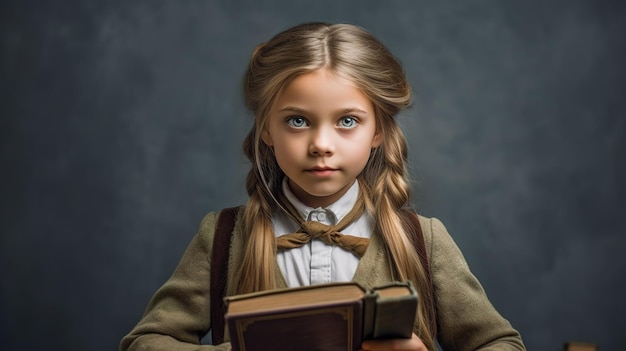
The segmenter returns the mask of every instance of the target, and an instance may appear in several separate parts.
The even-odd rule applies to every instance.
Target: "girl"
[[[236,217],[229,248],[212,251],[219,213],[208,213],[172,277],[155,294],[140,322],[121,342],[120,350],[229,350],[228,335],[213,332],[213,341],[227,339],[217,346],[197,345],[211,327],[211,302],[223,298],[216,293],[211,297],[211,277],[226,277],[225,295],[230,295],[286,287],[354,280],[369,288],[396,280],[413,282],[420,296],[417,319],[411,339],[367,340],[362,343],[362,350],[436,350],[437,341],[444,350],[523,350],[524,346],[518,333],[492,306],[441,222],[419,216],[426,257],[420,257],[406,215],[410,193],[405,166],[407,155],[405,138],[395,119],[398,112],[410,105],[411,91],[401,65],[381,43],[361,28],[344,24],[307,23],[284,31],[255,49],[244,79],[244,95],[247,106],[254,115],[254,124],[244,143],[244,150],[253,165],[246,180],[249,200]],[[312,220],[333,226],[341,222],[338,229],[368,243],[366,248],[355,254],[340,244],[318,239],[288,247],[279,245],[283,234],[306,230]],[[227,266],[220,269],[212,259],[228,250]]]

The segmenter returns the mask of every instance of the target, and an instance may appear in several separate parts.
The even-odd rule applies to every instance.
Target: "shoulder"
[[[423,234],[425,243],[429,257],[436,251],[458,251],[458,248],[448,230],[442,221],[435,217],[428,217],[418,214],[420,224]]]
[[[212,249],[216,233],[221,234],[223,233],[230,234],[234,227],[236,222],[240,216],[242,206],[236,206],[238,207],[226,208],[219,211],[208,212],[203,218],[200,223],[197,234],[197,238],[205,245]],[[218,231],[219,227],[223,229],[222,232]]]
[[[428,217],[418,214],[417,214],[421,227],[425,237],[432,240],[432,236],[437,234],[443,232],[447,233],[447,230],[445,226],[442,221],[435,217]]]
[[[235,207],[225,208],[221,210],[217,211],[213,211],[206,214],[203,218],[200,223],[199,230],[201,232],[209,231],[213,231],[220,221],[231,220],[229,219],[237,220],[241,213],[244,206],[237,206]]]
[[[198,232],[207,234],[214,231],[215,225],[216,227],[217,220],[221,211],[216,211],[218,212],[210,212],[205,215],[202,219],[199,226]]]

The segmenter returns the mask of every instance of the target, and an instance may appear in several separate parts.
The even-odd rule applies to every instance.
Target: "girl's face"
[[[262,134],[263,141],[273,148],[278,165],[288,178],[290,189],[302,202],[312,207],[328,206],[342,196],[353,183],[367,163],[372,148],[382,144],[382,136],[377,130],[373,104],[360,90],[326,69],[320,69],[297,77],[289,84],[278,98],[270,112],[266,130]]]

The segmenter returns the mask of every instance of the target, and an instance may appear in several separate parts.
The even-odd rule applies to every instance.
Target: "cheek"
[[[295,149],[295,147],[290,147],[290,145],[286,145],[278,142],[274,144],[274,155],[279,165],[282,169],[284,165],[287,166],[291,163],[297,159]]]
[[[301,152],[307,148],[306,142],[303,138],[285,137],[275,136],[273,139],[273,144],[275,151],[275,153],[283,155],[295,155]]]
[[[369,150],[363,150],[363,152],[358,158],[359,167],[362,169],[364,169],[368,163],[371,155],[371,149],[367,149]]]

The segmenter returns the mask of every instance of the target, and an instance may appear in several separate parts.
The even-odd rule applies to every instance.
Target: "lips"
[[[329,176],[333,174],[333,173],[337,171],[337,169],[329,167],[323,166],[317,166],[310,169],[306,170],[307,172],[317,176]]]
[[[308,170],[311,171],[320,171],[337,170],[331,167],[323,166],[317,166],[310,169]]]

